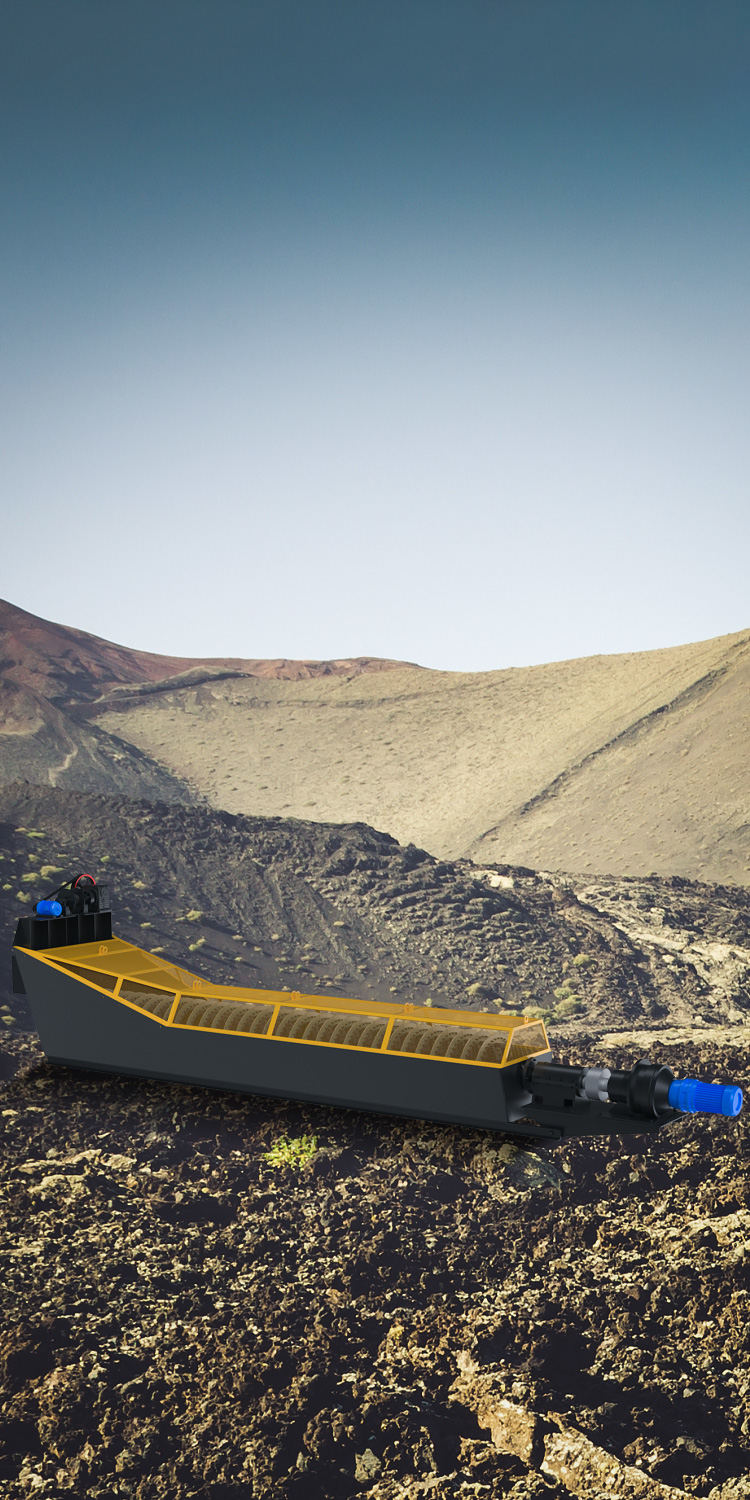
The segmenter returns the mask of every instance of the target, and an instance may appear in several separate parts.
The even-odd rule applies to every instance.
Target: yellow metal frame
[[[532,1017],[421,1006],[408,1002],[401,1004],[319,996],[290,992],[215,984],[117,937],[101,941],[41,950],[20,949],[56,971],[70,974],[97,993],[148,1018],[151,1022],[174,1029],[292,1043],[298,1045],[364,1052],[484,1068],[500,1068],[550,1051],[543,1021]],[[390,1049],[388,1044],[396,1020],[412,1020],[428,1026],[445,1026],[505,1033],[506,1040],[501,1062],[448,1057]],[[273,1035],[280,1010],[289,1008],[334,1015],[387,1020],[385,1035],[377,1047]],[[175,1019],[180,1001],[189,998],[269,1005],[275,1007],[268,1029],[261,1033],[179,1023]],[[162,1018],[121,994],[122,984],[129,981],[173,996],[168,1017]],[[528,1041],[538,1043],[541,1031],[544,1045],[518,1050],[522,1030],[528,1030]],[[96,974],[115,980],[114,988],[96,983]]]

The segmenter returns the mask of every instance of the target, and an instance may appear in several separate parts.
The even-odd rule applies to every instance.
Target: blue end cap
[[[708,1084],[695,1079],[686,1079],[673,1082],[669,1087],[668,1100],[670,1107],[685,1112],[708,1112],[730,1117],[738,1116],[742,1107],[743,1097],[742,1090],[734,1085]]]
[[[62,906],[59,902],[50,900],[41,900],[36,905],[36,915],[44,917],[58,917],[62,915]]]

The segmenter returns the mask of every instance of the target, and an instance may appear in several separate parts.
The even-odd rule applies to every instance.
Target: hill
[[[439,672],[408,664],[364,658],[331,662],[182,662],[135,652],[37,621],[5,606],[1,777],[159,800],[204,803],[230,812],[341,823],[364,822],[442,857],[505,862],[586,874],[674,875],[711,882],[746,883],[750,866],[750,631],[657,651],[604,656],[487,673]]]
[[[84,790],[192,804],[203,799],[200,791],[164,764],[163,757],[152,756],[118,733],[118,719],[98,722],[99,706],[119,702],[119,697],[174,687],[178,693],[223,680],[296,680],[386,670],[397,664],[369,657],[320,661],[219,659],[191,660],[132,650],[87,633],[39,618],[5,601],[0,601],[0,784],[20,775],[42,785],[64,784]]]

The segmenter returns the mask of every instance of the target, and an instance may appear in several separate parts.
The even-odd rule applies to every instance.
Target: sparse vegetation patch
[[[263,1155],[263,1160],[273,1169],[284,1167],[300,1172],[307,1167],[317,1152],[318,1145],[316,1136],[307,1137],[303,1136],[298,1138],[282,1137]]]

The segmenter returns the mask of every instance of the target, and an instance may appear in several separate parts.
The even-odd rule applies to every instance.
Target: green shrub
[[[571,994],[562,999],[555,1008],[555,1014],[560,1017],[578,1012],[584,1008],[584,1003],[583,998],[579,995]]]
[[[573,958],[572,963],[573,967],[580,969],[588,969],[596,966],[597,961],[590,955],[583,953]]]
[[[285,1167],[295,1170],[303,1170],[308,1166],[317,1150],[317,1136],[295,1138],[281,1137],[264,1155],[264,1160],[270,1168]]]

